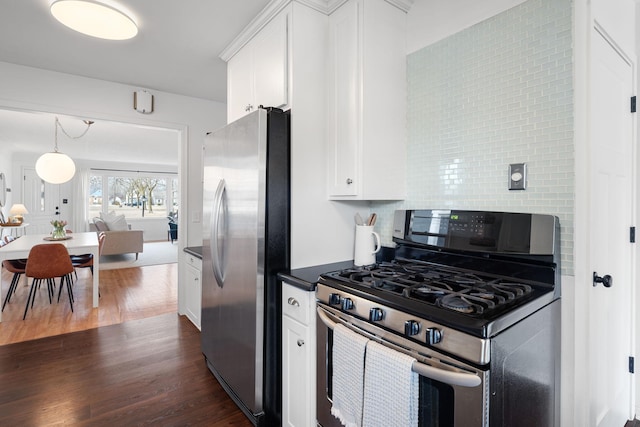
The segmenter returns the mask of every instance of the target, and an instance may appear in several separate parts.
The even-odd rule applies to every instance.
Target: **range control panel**
[[[429,209],[431,210],[399,210],[395,212],[393,237],[400,240],[449,249],[489,252],[528,254],[553,253],[554,236],[559,228],[558,219],[550,215],[503,212]]]

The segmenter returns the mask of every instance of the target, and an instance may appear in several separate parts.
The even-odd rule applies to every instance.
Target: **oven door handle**
[[[416,360],[412,365],[412,370],[419,375],[447,384],[465,387],[475,387],[480,385],[482,381],[481,378],[474,374],[448,371],[440,369],[421,363]],[[329,328],[333,330],[336,324],[333,320],[331,320],[324,310],[317,306],[317,311],[318,315],[324,324]]]

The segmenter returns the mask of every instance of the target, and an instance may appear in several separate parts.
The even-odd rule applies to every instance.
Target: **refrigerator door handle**
[[[221,213],[222,215],[222,226],[226,228],[226,212],[224,204],[224,197],[226,189],[226,183],[223,178],[219,183],[214,198],[211,219],[211,225],[210,248],[212,256],[212,267],[215,278],[219,287],[223,288],[224,278],[223,264],[224,248],[219,251],[219,229],[221,222]],[[225,236],[223,236],[222,244],[224,245]]]

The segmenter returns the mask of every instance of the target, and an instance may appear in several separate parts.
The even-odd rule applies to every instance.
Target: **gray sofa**
[[[131,230],[117,231],[103,230],[106,236],[102,250],[100,255],[114,255],[132,253],[136,253],[136,259],[138,259],[138,254],[143,252],[143,230]],[[89,223],[90,231],[100,232],[100,231],[94,222]]]

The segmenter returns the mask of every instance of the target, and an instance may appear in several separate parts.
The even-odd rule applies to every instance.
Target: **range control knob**
[[[340,305],[341,299],[340,295],[335,293],[330,293],[328,301],[329,305]]]
[[[351,310],[354,308],[354,304],[352,300],[349,298],[343,298],[342,301],[342,309],[346,311],[347,310]]]
[[[383,313],[382,309],[375,307],[370,309],[369,316],[369,320],[373,322],[380,321],[383,319]]]
[[[406,320],[404,324],[404,331],[405,335],[410,336],[416,335],[418,334],[420,330],[420,323],[414,320]]]
[[[434,328],[427,328],[426,331],[426,340],[427,344],[432,345],[439,344],[442,340],[442,331],[438,329]]]

